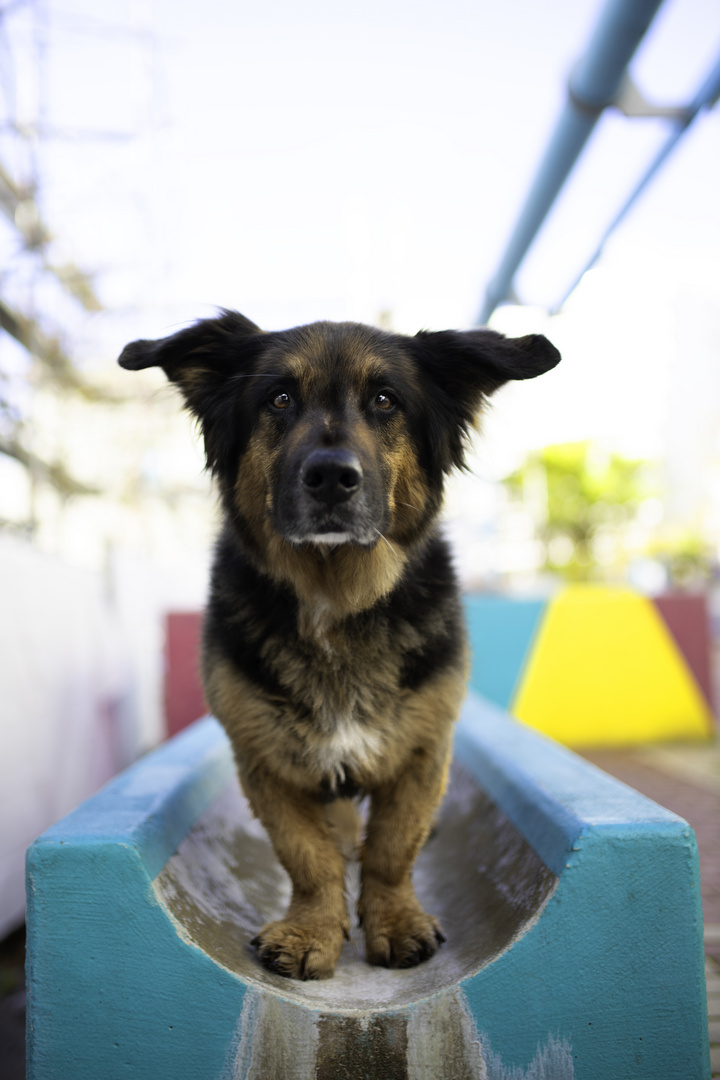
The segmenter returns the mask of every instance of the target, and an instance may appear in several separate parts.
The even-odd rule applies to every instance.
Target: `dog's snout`
[[[337,448],[330,449],[317,449],[310,453],[304,462],[301,474],[302,484],[313,498],[331,505],[347,501],[358,491],[362,483],[363,473],[359,459],[352,451]]]

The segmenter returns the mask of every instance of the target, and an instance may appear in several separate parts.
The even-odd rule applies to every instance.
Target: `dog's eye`
[[[289,394],[283,391],[276,394],[272,400],[272,404],[275,409],[282,410],[287,409],[291,403],[291,399]]]
[[[384,411],[389,411],[393,409],[395,405],[394,399],[388,394],[384,392],[379,392],[374,399],[374,407],[379,410]]]

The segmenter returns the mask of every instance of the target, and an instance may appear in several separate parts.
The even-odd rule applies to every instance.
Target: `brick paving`
[[[712,1078],[720,1077],[720,964],[712,958],[707,958],[706,969],[710,1041]]]
[[[9,935],[0,944],[0,1075],[3,1080],[24,1080],[25,1074],[25,987],[24,982],[25,936],[24,927]]]

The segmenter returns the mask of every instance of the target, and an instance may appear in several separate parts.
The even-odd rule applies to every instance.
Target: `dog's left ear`
[[[554,368],[560,362],[560,352],[542,335],[535,334],[512,339],[489,329],[464,331],[419,332],[413,340],[417,348],[417,359],[427,375],[454,397],[469,395],[476,401],[475,408],[479,407],[482,396],[488,396],[508,381],[534,378]]]
[[[463,464],[465,439],[485,399],[508,381],[534,378],[550,370],[560,362],[560,353],[542,334],[511,338],[486,328],[466,331],[421,332],[410,339],[410,345],[420,370],[432,384],[436,408],[434,415],[443,417],[441,429],[430,433],[441,459],[459,467]]]

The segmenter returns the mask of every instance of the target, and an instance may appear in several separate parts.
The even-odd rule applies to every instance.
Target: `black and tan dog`
[[[350,925],[345,892],[345,859],[336,820],[358,793],[371,796],[362,854],[362,885],[358,910],[370,964],[407,968],[431,956],[445,938],[435,919],[420,907],[410,876],[442,796],[451,745],[451,732],[465,691],[466,649],[458,590],[447,547],[436,529],[445,475],[463,463],[464,442],[485,398],[508,380],[532,378],[556,366],[560,354],[542,335],[510,339],[489,330],[422,332],[411,338],[357,324],[322,322],[280,332],[264,332],[239,313],[228,311],[161,340],[133,342],[118,361],[129,370],[159,365],[179,388],[201,427],[209,466],[218,481],[224,514],[204,632],[204,678],[207,700],[232,741],[242,786],[292,881],[292,899],[284,919],[264,926],[253,941],[263,965],[283,975],[305,979],[331,976]]]

